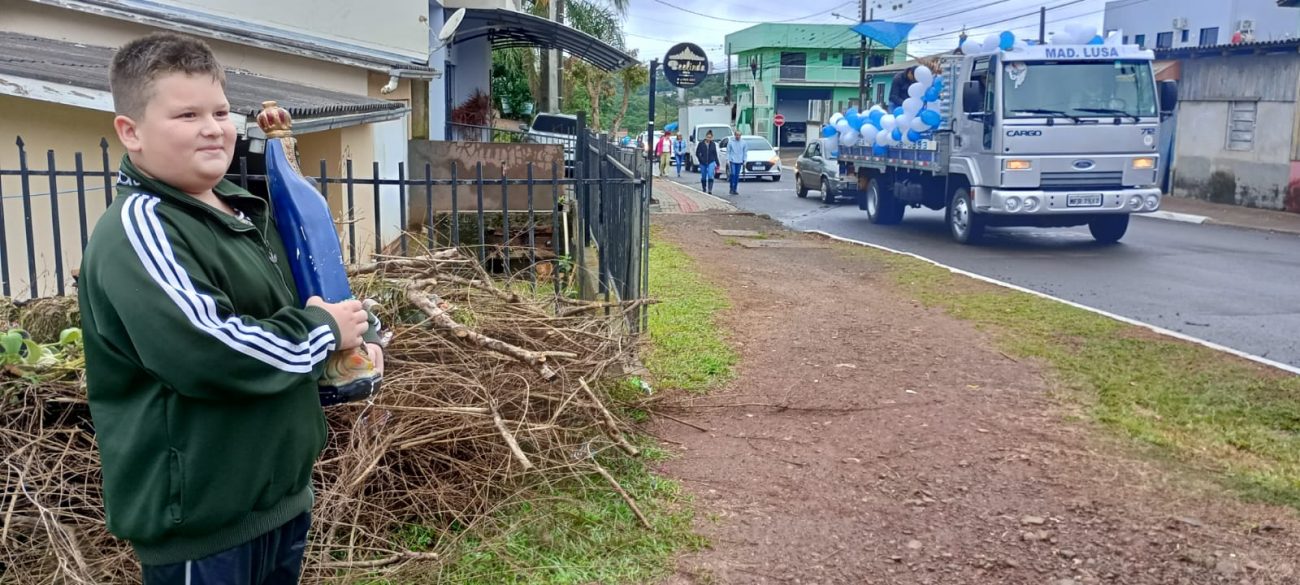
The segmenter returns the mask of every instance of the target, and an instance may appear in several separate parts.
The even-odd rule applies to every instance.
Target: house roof
[[[1300,53],[1300,38],[1207,46],[1196,46],[1162,49],[1155,49],[1156,59],[1173,59],[1218,56],[1252,55],[1263,54],[1290,53]]]
[[[68,42],[16,33],[0,32],[0,79],[11,76],[105,92],[109,91],[109,68],[115,49]],[[398,113],[406,108],[405,104],[324,89],[256,75],[247,72],[228,69],[226,94],[233,111],[248,116],[255,116],[261,109],[262,100],[275,100],[296,119],[305,119],[380,112]]]
[[[919,58],[897,63],[888,64],[878,67],[867,69],[865,73],[868,75],[884,73],[895,73],[923,63],[932,63],[938,60],[941,56],[952,54],[954,51],[948,51]]]
[[[467,8],[464,19],[454,39],[453,44],[487,36],[495,48],[528,47],[557,48],[607,71],[623,69],[637,62],[636,58],[615,47],[581,31],[557,22],[515,10],[496,8]]]
[[[850,49],[859,47],[862,37],[846,24],[807,24],[785,23],[763,23],[729,34],[725,36],[728,51],[733,54],[764,48]]]

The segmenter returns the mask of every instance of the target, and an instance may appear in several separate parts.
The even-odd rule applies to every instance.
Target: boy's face
[[[173,73],[158,78],[152,85],[152,94],[140,119],[118,116],[115,125],[119,138],[137,166],[152,176],[191,195],[203,195],[222,180],[232,160],[237,134],[221,84],[212,77]]]

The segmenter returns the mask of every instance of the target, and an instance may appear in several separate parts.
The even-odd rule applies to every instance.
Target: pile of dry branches
[[[622,423],[602,403],[600,385],[630,358],[631,344],[617,319],[630,307],[535,297],[493,280],[474,261],[451,249],[415,258],[387,258],[354,270],[354,291],[380,302],[380,316],[393,337],[386,350],[384,389],[373,401],[327,409],[331,436],[316,470],[316,504],[303,582],[343,580],[359,571],[389,571],[424,562],[439,562],[436,552],[450,545],[450,538],[435,542],[429,550],[414,553],[401,534],[415,524],[442,536],[486,518],[500,502],[539,480],[578,474],[604,478],[640,516],[635,504],[592,456],[605,448],[637,452],[622,435]],[[38,377],[2,379],[3,408],[0,412],[0,478],[0,583],[131,583],[139,578],[135,559],[127,545],[108,534],[104,526],[98,459],[79,371],[52,371]]]

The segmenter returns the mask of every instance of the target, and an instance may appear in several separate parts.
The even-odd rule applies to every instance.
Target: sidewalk
[[[653,185],[654,195],[659,203],[651,205],[652,213],[677,214],[696,213],[706,211],[736,211],[735,207],[724,200],[660,177],[655,177]]]
[[[1258,209],[1232,205],[1219,204],[1192,198],[1168,196],[1163,199],[1161,209],[1162,211],[1206,217],[1206,223],[1300,235],[1300,213],[1295,213]]]

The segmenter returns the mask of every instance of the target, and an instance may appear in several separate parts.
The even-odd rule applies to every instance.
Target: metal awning
[[[14,33],[0,32],[0,83],[0,93],[111,111],[109,71],[114,49]],[[295,118],[295,131],[307,132],[400,118],[409,110],[404,104],[365,96],[323,89],[228,69],[226,94],[233,112],[255,118],[264,100],[275,100]]]
[[[536,47],[562,50],[607,71],[621,70],[637,62],[635,58],[619,49],[592,36],[560,23],[519,11],[496,8],[468,8],[463,22],[453,44],[488,36],[493,48]]]

